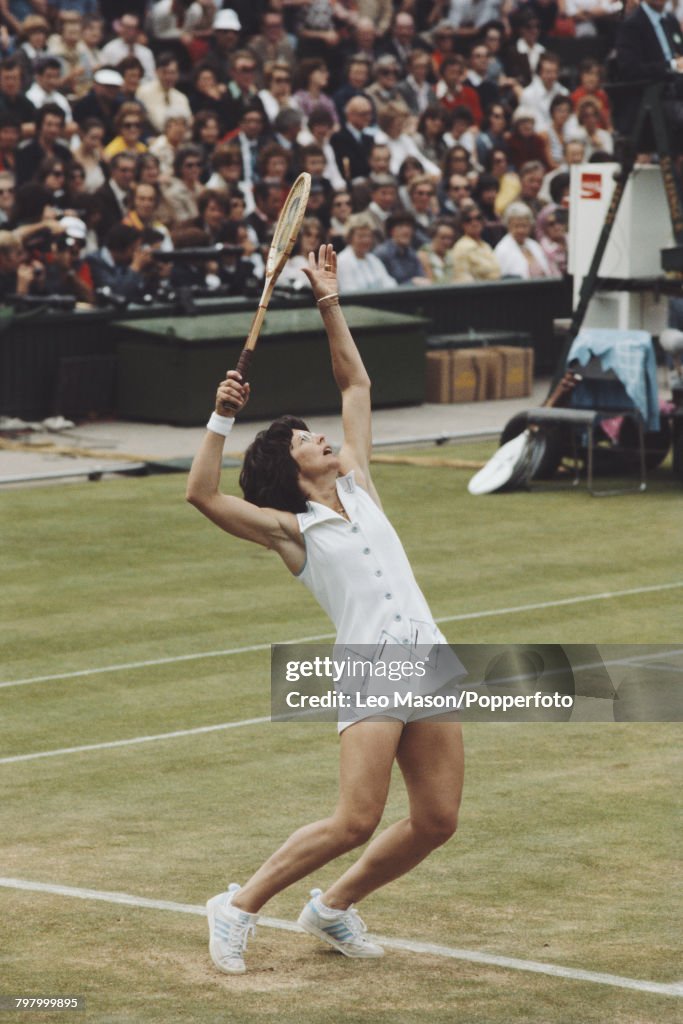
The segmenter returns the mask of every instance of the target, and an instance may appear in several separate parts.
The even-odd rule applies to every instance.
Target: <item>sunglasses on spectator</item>
[[[16,191],[14,187],[10,187],[4,188],[0,187],[0,195],[12,194]]]
[[[187,168],[200,167],[202,163],[198,160],[188,160],[184,162],[183,167]]]
[[[387,75],[398,76],[398,70],[394,68],[383,68],[379,69],[379,73],[383,75]]]
[[[275,83],[282,83],[291,81],[290,76],[286,75],[282,75],[278,76],[273,76],[272,81]]]
[[[333,205],[342,205],[347,206],[351,205],[351,204],[350,200],[346,199],[335,199],[333,203]]]
[[[240,72],[251,73],[256,71],[256,66],[252,65],[248,66],[243,65],[235,67],[235,71]]]
[[[453,186],[449,186],[449,191],[460,191],[471,192],[471,187],[467,185],[457,185]]]
[[[65,177],[65,171],[61,170],[53,170],[51,171],[50,171],[48,176],[63,178]]]
[[[140,128],[142,124],[138,121],[127,121],[122,123],[122,128]]]
[[[420,189],[416,189],[414,194],[417,196],[427,197],[431,197],[435,194],[432,190]]]
[[[479,221],[483,221],[484,217],[480,214],[475,214],[473,215],[467,216],[464,220],[465,223],[467,223]]]

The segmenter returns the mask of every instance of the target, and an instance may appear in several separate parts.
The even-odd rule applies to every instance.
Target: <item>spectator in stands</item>
[[[531,238],[534,220],[532,212],[524,203],[516,201],[510,204],[505,211],[504,220],[508,233],[498,244],[494,251],[503,277],[515,277],[526,279],[548,277],[552,274],[546,257],[538,242]]]
[[[212,173],[207,182],[206,187],[214,190],[229,193],[238,188],[242,175],[242,161],[239,151],[230,145],[220,144],[215,148],[211,160]]]
[[[195,115],[200,111],[210,111],[219,119],[223,133],[225,131],[226,113],[225,105],[226,101],[226,87],[224,83],[219,82],[214,68],[203,63],[196,66],[193,73],[192,84],[188,92],[191,109]]]
[[[379,130],[376,135],[376,141],[385,143],[390,151],[390,165],[391,173],[398,174],[402,162],[409,156],[414,157],[420,162],[423,172],[428,174],[438,181],[441,176],[441,169],[434,163],[422,155],[413,137],[407,133],[407,129],[410,117],[403,104],[389,103],[378,118]]]
[[[87,259],[95,289],[108,288],[114,294],[131,301],[140,300],[146,290],[144,273],[153,260],[151,250],[141,247],[142,232],[126,224],[116,224],[108,232],[104,245],[97,254],[91,255]]]
[[[359,7],[359,15],[355,24],[351,26],[351,38],[348,44],[348,50],[351,54],[364,59],[367,63],[368,69],[371,69],[378,55],[378,39],[384,35],[384,31],[378,29],[375,20],[371,17],[363,16],[362,9],[369,6],[367,0],[361,0]],[[384,6],[390,9],[391,5],[389,0]],[[388,21],[391,17],[391,11],[387,9]]]
[[[444,173],[444,178],[454,174],[460,174],[466,177],[470,185],[474,187],[478,178],[478,172],[474,169],[470,153],[462,145],[456,145],[449,148],[443,163]]]
[[[570,167],[585,162],[585,145],[581,140],[570,140],[565,143],[563,154],[563,159],[559,166],[551,172],[545,176],[543,184],[539,195],[542,200],[547,203],[551,200],[550,191],[553,180],[561,174],[568,172]]]
[[[121,74],[113,68],[101,68],[94,73],[93,80],[93,86],[89,93],[74,104],[73,115],[75,121],[80,127],[87,120],[95,118],[102,122],[104,126],[104,140],[107,144],[114,136],[114,120],[120,103],[119,93],[124,81]]]
[[[519,196],[521,185],[518,174],[510,168],[506,150],[502,148],[497,148],[492,151],[490,161],[490,173],[497,179],[499,187],[495,202],[495,211],[498,216],[502,215],[507,206]]]
[[[375,121],[381,111],[382,113],[389,103],[401,104],[408,113],[408,106],[400,95],[398,87],[402,72],[400,63],[392,54],[383,54],[378,58],[373,67],[373,83],[365,89],[365,95],[372,100],[374,108],[374,115]]]
[[[372,65],[364,55],[352,54],[346,65],[343,83],[335,92],[332,98],[335,108],[335,121],[343,123],[345,105],[352,97],[363,94],[369,85]]]
[[[516,19],[517,23],[515,34],[503,56],[504,67],[507,75],[515,79],[524,87],[530,84],[533,76],[537,71],[541,55],[546,48],[539,42],[541,28],[539,18],[529,5],[521,9]]]
[[[345,108],[345,124],[331,136],[330,141],[339,170],[344,179],[348,181],[358,177],[367,177],[370,171],[368,159],[373,142],[373,137],[368,130],[374,111],[371,101],[362,95],[350,99]]]
[[[451,174],[446,180],[446,186],[441,199],[441,207],[440,212],[442,216],[454,217],[459,218],[464,203],[471,199],[472,186],[466,176],[461,174]]]
[[[201,151],[193,143],[179,147],[174,162],[174,177],[171,182],[164,190],[164,197],[171,207],[173,212],[173,223],[178,225],[185,221],[198,217],[198,199],[203,187],[200,182],[201,166]]]
[[[567,273],[568,252],[567,241],[567,210],[554,204],[550,204],[543,209],[536,220],[536,231],[537,239],[547,259],[551,274],[555,276],[561,276]]]
[[[493,247],[501,240],[505,233],[505,228],[495,209],[495,205],[499,189],[499,184],[497,178],[490,174],[484,173],[479,178],[473,194],[473,199],[484,216],[484,225],[481,237]]]
[[[493,103],[486,111],[481,131],[478,138],[479,145],[478,150],[485,165],[490,159],[490,153],[495,148],[506,147],[509,134],[507,128],[507,116],[505,108],[501,103]]]
[[[281,207],[282,193],[279,185],[272,185],[267,182],[258,182],[254,185],[253,194],[255,208],[251,214],[246,218],[247,224],[253,228],[261,246],[268,246],[270,242]]]
[[[123,103],[117,112],[114,122],[114,127],[117,134],[105,148],[103,152],[103,158],[108,164],[116,154],[124,152],[136,155],[146,152],[147,148],[146,144],[142,142],[141,138],[143,127],[142,113],[140,107],[134,103]]]
[[[162,236],[160,247],[164,252],[172,249],[173,245],[169,231],[159,215],[162,199],[161,189],[158,184],[139,182],[134,182],[131,188],[129,199],[130,209],[121,222],[141,232],[148,228],[155,230]]]
[[[167,52],[160,55],[157,62],[156,77],[153,81],[143,83],[138,90],[137,98],[144,106],[149,120],[158,133],[163,131],[168,116],[184,116],[189,122],[191,118],[191,110],[187,97],[176,88],[179,76],[179,67],[177,59],[172,53]],[[154,8],[166,3],[170,4],[171,0],[161,0]]]
[[[50,204],[54,209],[57,216],[62,217],[67,211],[68,205],[66,201],[66,171],[67,163],[58,157],[49,156],[43,160],[36,173],[34,180],[49,190],[50,194]]]
[[[173,166],[179,148],[183,143],[187,135],[188,125],[188,119],[183,115],[170,115],[166,120],[163,133],[158,135],[150,144],[149,152],[155,156],[159,164],[161,183],[165,185],[170,183],[173,173]]]
[[[334,121],[327,111],[321,108],[315,108],[309,117],[307,131],[302,131],[300,137],[311,138],[312,143],[316,144],[322,149],[325,159],[323,175],[335,189],[345,188],[345,182],[337,163],[334,151],[330,141],[334,128]]]
[[[348,221],[352,213],[351,193],[344,188],[334,193],[331,204],[331,214],[328,239],[335,247],[335,251],[339,253],[344,247],[346,243],[346,229]]]
[[[417,249],[429,241],[431,227],[439,213],[439,209],[435,186],[430,176],[419,174],[412,178],[407,188],[408,196],[408,202],[404,204],[409,212],[413,215],[415,223],[415,232],[414,243]]]
[[[507,149],[510,161],[515,168],[519,171],[522,165],[530,161],[541,161],[546,170],[550,168],[546,163],[546,147],[542,138],[536,132],[534,126],[536,118],[532,109],[520,106],[514,112],[512,116],[513,131],[508,142]]]
[[[213,4],[203,4],[197,1],[188,3],[184,0],[157,0],[151,7],[148,16],[148,25],[151,36],[158,41],[168,45],[165,49],[170,54],[175,54],[176,60],[183,64],[183,68],[189,68],[191,63],[189,49],[196,34],[211,30],[214,19],[215,8]]]
[[[278,9],[266,8],[261,15],[261,32],[249,41],[248,48],[257,62],[259,73],[257,77],[258,82],[262,85],[266,83],[266,70],[269,65],[281,64],[290,69],[295,65],[295,53],[294,48],[284,29],[284,21],[282,11]]]
[[[29,99],[23,94],[22,85],[22,72],[20,62],[14,57],[10,57],[0,63],[0,114],[13,117],[21,125],[21,138],[31,138],[35,130],[36,109]]]
[[[409,55],[416,46],[426,50],[430,48],[416,36],[415,20],[408,11],[400,11],[394,15],[392,30],[388,37],[380,43],[379,49],[382,54],[389,54],[397,60],[403,74],[407,73]]]
[[[436,86],[436,94],[440,103],[446,110],[451,111],[457,107],[467,107],[471,112],[475,123],[479,128],[483,119],[483,114],[478,94],[473,88],[465,83],[467,68],[463,57],[455,53],[443,61],[440,68],[440,78]]]
[[[428,107],[421,115],[418,122],[415,141],[422,154],[433,163],[440,165],[445,156],[448,147],[443,138],[444,131],[449,127],[448,117],[445,110],[439,104]]]
[[[456,236],[454,224],[450,220],[440,219],[433,223],[430,229],[430,238],[428,242],[422,245],[418,252],[423,274],[432,285],[448,285],[454,282],[454,267],[452,250],[454,245]]]
[[[11,114],[6,114],[0,113],[0,171],[8,171],[15,172],[16,168],[16,155],[20,137],[21,127],[15,116]]]
[[[594,153],[601,152],[611,154],[614,148],[613,136],[608,131],[600,127],[600,106],[598,100],[589,95],[579,102],[576,114],[577,128],[573,130],[567,129],[568,138],[583,142],[585,149],[585,159],[589,160]]]
[[[16,160],[16,170],[17,182],[21,184],[33,178],[38,168],[44,159],[49,156],[57,156],[67,163],[71,158],[71,151],[60,139],[64,132],[65,116],[62,108],[55,104],[45,104],[36,114],[36,137],[18,149]]]
[[[423,286],[429,284],[429,278],[425,276],[414,245],[415,221],[409,212],[398,212],[391,215],[386,222],[387,239],[374,250],[374,254],[384,265],[388,272],[399,285]]]
[[[220,83],[224,84],[229,81],[232,58],[240,47],[240,34],[242,27],[240,20],[235,10],[228,8],[217,10],[214,18],[212,31],[208,45],[208,50],[202,60],[203,64],[212,67]]]
[[[534,217],[538,215],[545,204],[540,196],[540,192],[544,181],[544,166],[538,161],[530,161],[522,166],[519,175],[520,182],[519,201],[523,203],[531,210]]]
[[[96,68],[105,63],[102,58],[100,46],[103,37],[104,23],[102,17],[96,14],[89,14],[84,17],[82,27],[82,41],[87,52],[89,62],[92,68]]]
[[[295,109],[284,109],[278,113],[273,124],[273,140],[289,153],[291,171],[295,175],[299,172],[301,156],[301,147],[298,141],[302,128],[304,120],[302,113]]]
[[[580,76],[580,84],[571,94],[571,99],[574,109],[577,109],[579,102],[588,95],[597,100],[600,106],[600,127],[612,132],[611,105],[606,91],[601,87],[603,68],[602,64],[594,58],[586,58],[581,62],[579,70]]]
[[[321,107],[329,112],[332,117],[336,119],[337,115],[336,109],[332,100],[325,92],[328,86],[330,77],[329,70],[324,60],[320,58],[310,58],[300,62],[297,78],[297,86],[294,96],[295,103],[304,116],[306,120],[314,108]]]
[[[49,22],[39,14],[29,14],[22,20],[17,37],[22,40],[14,55],[22,64],[24,81],[30,83],[33,73],[33,66],[36,60],[49,55],[47,48],[47,40],[49,32]]]
[[[250,52],[245,50],[238,50],[232,55],[230,64],[231,72],[231,78],[227,88],[224,119],[225,126],[228,133],[233,131],[242,124],[243,117],[247,111],[259,110],[265,123],[266,117],[262,102],[259,98],[256,83],[256,63]]]
[[[88,48],[81,39],[82,21],[81,15],[74,11],[61,11],[58,18],[59,24],[59,34],[51,36],[48,41],[48,51],[60,60],[61,67],[60,90],[73,100],[86,94],[90,88],[95,67],[92,62]]]
[[[85,173],[85,188],[87,192],[91,193],[97,190],[106,181],[106,167],[103,162],[104,125],[99,119],[91,118],[83,122],[79,127],[80,144],[73,152],[74,158]]]
[[[4,229],[0,231],[0,299],[5,296],[13,294],[25,295],[29,293],[36,269],[43,273],[43,265],[36,261],[30,261],[21,244],[12,232]]]
[[[125,57],[125,58],[117,64],[116,69],[121,75],[123,80],[119,95],[121,103],[129,102],[135,102],[139,107],[141,112],[144,113],[144,107],[137,98],[137,92],[143,80],[144,74],[143,66],[136,56]]]
[[[51,193],[46,187],[35,182],[30,182],[17,187],[15,194],[15,199],[6,228],[13,231],[18,240],[22,243],[39,234],[47,235],[48,239],[62,230],[51,202]]]
[[[373,224],[366,214],[360,213],[349,217],[346,228],[347,245],[337,258],[337,281],[340,295],[352,291],[365,291],[382,290],[397,287],[396,282],[386,269],[384,265],[372,252],[374,244]]]
[[[192,140],[199,148],[201,152],[202,167],[200,179],[204,184],[211,175],[211,162],[212,156],[221,134],[219,120],[213,112],[201,109],[195,116],[192,135]]]
[[[520,104],[532,111],[535,116],[534,130],[538,133],[547,132],[551,126],[551,103],[558,97],[569,97],[568,90],[558,82],[560,67],[560,60],[558,56],[545,50],[540,56],[536,72],[533,77],[531,82],[522,92],[520,99]]]
[[[437,97],[428,77],[434,72],[430,55],[422,50],[416,49],[411,52],[408,59],[408,76],[398,84],[398,92],[414,116],[418,117],[430,107],[437,103]]]
[[[290,153],[276,143],[269,143],[260,150],[257,165],[257,176],[259,180],[277,182],[283,191],[283,202],[293,179],[290,172]]]
[[[198,199],[198,216],[195,221],[187,222],[201,229],[208,239],[209,245],[224,241],[225,228],[229,218],[229,198],[225,193],[204,188]]]
[[[229,135],[227,140],[232,142],[241,154],[242,166],[242,177],[245,187],[251,188],[256,176],[256,170],[259,151],[269,139],[265,134],[265,116],[260,107],[253,107],[245,110],[242,116],[238,131]]]
[[[259,91],[258,96],[263,106],[268,121],[272,124],[280,111],[286,109],[292,109],[296,107],[296,102],[292,94],[292,80],[290,68],[285,62],[267,64],[265,71],[265,87]]]
[[[546,151],[546,166],[555,169],[562,163],[564,155],[564,147],[566,143],[567,123],[571,115],[572,107],[569,96],[559,95],[552,100],[550,107],[550,124],[547,129],[538,133],[545,143]]]
[[[153,82],[155,78],[155,64],[153,52],[140,41],[141,35],[140,18],[134,13],[123,13],[113,25],[116,32],[116,37],[109,41],[101,50],[101,62],[117,67],[125,58],[134,57],[138,60],[142,68],[144,82]]]
[[[311,3],[300,5],[297,12],[296,34],[298,38],[297,47],[297,54],[302,66],[308,59],[315,58],[321,59],[329,71],[333,81],[333,89],[337,84],[337,77],[343,63],[343,53],[340,46],[341,38],[339,30],[341,20],[351,14],[341,3],[334,4],[329,0],[312,0]]]
[[[502,0],[459,0],[452,0],[444,4],[438,3],[439,7],[443,7],[449,22],[454,28],[456,38],[465,44],[477,36],[487,24],[500,18],[503,5]]]
[[[230,220],[225,227],[224,236],[224,242],[228,245],[240,245],[243,251],[242,255],[223,255],[219,263],[219,276],[222,284],[229,294],[242,297],[248,294],[255,294],[260,287],[260,282],[263,277],[263,264],[261,258],[252,249],[245,224]]]
[[[398,185],[397,180],[392,174],[378,174],[370,177],[370,191],[371,199],[366,212],[366,221],[372,225],[376,245],[387,238],[387,222],[392,213],[396,211],[398,204]]]
[[[73,121],[71,107],[65,96],[59,90],[59,85],[61,78],[61,65],[58,58],[50,55],[36,59],[33,66],[34,82],[26,92],[26,96],[37,110],[48,104],[59,106],[63,112],[67,122]]]
[[[80,217],[81,215],[78,211],[80,207],[82,199],[87,195],[86,187],[86,178],[85,169],[73,158],[66,170],[66,181],[65,185],[66,195],[66,207],[74,212],[74,215]]]
[[[501,268],[493,249],[482,237],[484,225],[484,215],[475,204],[470,204],[463,211],[460,222],[463,233],[453,248],[454,278],[455,283],[467,283],[475,281],[489,281],[498,280],[501,275]]]
[[[119,153],[112,158],[109,169],[110,173],[109,180],[98,189],[95,194],[100,197],[102,213],[98,229],[100,244],[113,226],[119,224],[128,212],[130,192],[134,178],[136,164],[134,155],[124,153]]]
[[[12,209],[14,204],[14,200],[16,184],[14,174],[8,170],[0,170],[0,226],[4,226],[9,220]]]
[[[491,56],[488,48],[484,40],[474,41],[470,48],[468,62],[467,73],[464,84],[474,89],[477,93],[482,111],[488,112],[491,107],[500,103],[500,89],[496,81],[488,77],[488,72],[491,61]]]
[[[486,156],[486,149],[484,145],[480,147],[478,129],[474,123],[474,118],[470,109],[465,106],[459,106],[449,111],[450,128],[444,135],[444,141],[449,148],[460,146],[467,152],[472,168],[478,170]]]

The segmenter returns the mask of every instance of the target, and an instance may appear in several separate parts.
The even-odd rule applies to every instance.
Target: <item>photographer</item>
[[[142,232],[125,224],[117,224],[110,229],[106,237],[105,244],[98,253],[87,258],[95,288],[109,288],[112,293],[130,301],[139,301],[147,291],[145,272],[152,260],[152,252],[142,246]]]
[[[50,253],[46,257],[44,274],[31,287],[32,294],[59,295],[72,295],[80,302],[90,304],[94,303],[94,293],[91,273],[87,263],[82,258],[86,242],[87,229],[85,223],[77,217],[68,216],[59,221],[63,231],[53,237]]]

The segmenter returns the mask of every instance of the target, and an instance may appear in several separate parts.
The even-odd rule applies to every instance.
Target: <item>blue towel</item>
[[[647,431],[659,431],[660,424],[655,356],[650,333],[640,330],[626,330],[595,328],[581,329],[573,343],[568,358],[568,364],[575,360],[585,367],[593,355],[598,358],[604,371],[612,370],[617,376],[623,387],[616,382],[604,381],[582,381],[575,389],[572,396],[572,407],[579,408],[619,409],[631,404],[640,410]]]

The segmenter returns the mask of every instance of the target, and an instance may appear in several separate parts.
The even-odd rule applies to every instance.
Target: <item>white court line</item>
[[[557,965],[490,954],[473,950],[459,949],[432,943],[378,936],[372,936],[387,948],[408,952],[429,955],[533,973],[662,995],[679,997],[683,996],[683,983],[659,983]],[[143,908],[190,914],[205,917],[206,911],[204,906],[149,899],[123,893],[103,891],[30,881],[21,879],[0,877],[0,887],[18,890],[32,891]],[[261,915],[259,925],[284,931],[301,932],[299,926],[293,922]]]
[[[194,735],[273,721],[272,717],[261,717],[207,726],[197,727],[165,733],[78,746],[4,757],[0,759],[0,765],[45,758],[55,756],[133,745],[147,742],[178,738]],[[652,663],[654,658],[669,657],[673,654],[683,654],[683,647],[672,651],[665,651],[658,654],[644,655],[635,655],[631,658],[617,659],[581,666],[585,669],[600,668],[639,666],[646,668],[658,668]],[[498,680],[497,685],[518,681],[526,677],[510,677],[509,679]],[[650,660],[646,664],[641,664],[645,656]],[[667,669],[670,673],[674,669]],[[681,670],[674,670],[679,674]]]
[[[112,665],[57,674],[39,676],[0,682],[0,688],[71,679],[100,674],[211,658],[224,657],[267,650],[275,643],[301,644],[327,640],[334,637],[333,632],[311,636],[280,640],[240,647],[133,662]],[[440,624],[512,614],[589,602],[683,588],[683,581],[626,589],[619,591],[598,593],[529,604],[499,608],[439,617],[435,621]]]
[[[13,763],[75,753],[119,747],[218,731],[271,722],[271,716],[267,716],[181,730],[162,734],[150,735],[86,745],[11,756],[0,758],[0,764]]]

